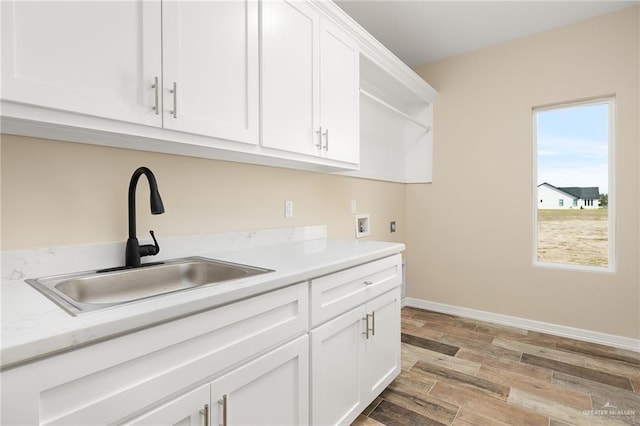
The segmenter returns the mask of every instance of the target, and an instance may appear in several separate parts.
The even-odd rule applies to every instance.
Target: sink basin
[[[152,266],[101,272],[93,271],[89,272],[31,279],[25,281],[73,315],[81,314],[174,292],[218,284],[269,272],[273,270],[197,257],[191,257],[166,261]]]

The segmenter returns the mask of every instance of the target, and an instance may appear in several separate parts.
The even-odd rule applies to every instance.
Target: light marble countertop
[[[184,250],[177,255],[181,257],[194,255],[271,269],[275,271],[265,274],[207,287],[203,287],[153,298],[74,317],[27,284],[23,279],[40,276],[27,274],[19,279],[3,279],[1,291],[2,323],[1,350],[1,365],[3,369],[32,360],[110,338],[235,301],[394,254],[404,251],[404,244],[367,241],[317,239],[317,232],[314,239],[279,241],[272,245],[266,244],[243,247],[237,245],[230,249],[218,247],[208,251],[200,247],[192,252]]]

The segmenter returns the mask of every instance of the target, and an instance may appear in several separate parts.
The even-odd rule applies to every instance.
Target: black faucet
[[[155,245],[144,245],[140,246],[136,234],[136,216],[135,199],[137,183],[141,175],[145,175],[149,183],[150,191],[150,203],[151,213],[155,215],[164,213],[164,207],[158,189],[155,177],[151,170],[145,167],[139,167],[133,174],[130,182],[128,196],[128,210],[129,236],[126,245],[126,251],[125,255],[126,261],[126,267],[137,267],[141,266],[141,257],[158,254],[160,249],[152,229],[150,232]]]

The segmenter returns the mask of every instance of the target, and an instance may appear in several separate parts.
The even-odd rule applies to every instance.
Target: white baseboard
[[[470,318],[483,321],[535,331],[579,340],[594,343],[640,352],[640,339],[636,339],[576,328],[506,315],[466,308],[413,298],[406,297],[402,301],[402,307],[407,306]]]

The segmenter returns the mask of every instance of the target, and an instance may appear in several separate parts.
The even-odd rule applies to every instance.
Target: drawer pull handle
[[[324,135],[325,137],[325,144],[323,148],[326,151],[328,151],[329,147],[329,133],[328,129],[325,129]]]
[[[158,78],[156,75],[154,78],[154,82],[151,86],[154,90],[154,105],[152,109],[154,110],[156,115],[159,115],[159,89]]]
[[[172,118],[177,119],[177,83],[173,81],[173,87],[168,91],[173,94],[173,110],[169,113],[174,117]]]
[[[365,332],[361,332],[366,336],[366,339],[369,339],[371,334],[372,336],[373,334],[374,329],[369,326],[369,318],[374,316],[367,314],[366,315],[362,320],[365,321]]]
[[[372,319],[372,324],[371,335],[374,336],[375,336],[375,311],[372,311],[371,317]]]
[[[373,282],[371,281],[364,281],[364,284],[368,286],[373,284]]]
[[[322,131],[322,126],[320,126],[318,130],[314,133],[318,134],[318,143],[314,145],[319,149],[317,150],[321,150],[323,148],[322,139],[323,132]]]
[[[361,320],[365,321],[365,332],[362,332],[362,334],[364,334],[367,340],[368,338],[369,340],[369,324],[368,320],[369,316],[367,313],[366,316]]]
[[[209,426],[210,410],[209,404],[205,404],[204,407],[204,409],[200,410],[200,412],[204,417],[204,424],[205,426]]]
[[[218,403],[222,405],[222,424],[219,426],[227,426],[227,417],[228,401],[228,397],[225,393],[222,398],[222,399],[218,400]]]

